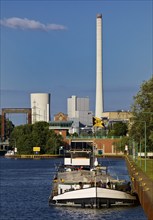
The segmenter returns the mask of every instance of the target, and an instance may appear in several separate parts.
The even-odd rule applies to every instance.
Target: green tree
[[[45,149],[48,135],[49,131],[49,124],[46,122],[35,122],[37,123],[33,124],[32,133],[33,142],[34,146],[33,147],[37,146],[41,148],[41,153],[45,153]]]
[[[32,135],[32,125],[27,125],[29,124],[25,125],[16,126],[12,132],[10,138],[10,146],[15,147],[17,147],[19,155],[20,154],[30,154],[32,153],[33,145],[33,139],[31,133]]]
[[[126,135],[128,130],[128,126],[127,123],[123,122],[116,122],[111,126],[109,127],[108,134],[110,136],[125,136]]]
[[[130,148],[129,143],[129,137],[128,136],[124,136],[118,141],[113,143],[116,147],[117,150],[124,152],[125,151],[125,147],[127,144],[128,148]]]
[[[11,138],[10,137],[11,133],[13,130],[15,126],[13,125],[15,124],[11,123],[13,122],[8,119],[5,119],[5,139]],[[0,137],[1,135],[1,131],[2,121],[2,117],[0,114]]]
[[[97,136],[101,137],[102,136],[106,136],[106,129],[102,128],[101,128],[95,132],[95,136]]]
[[[57,134],[52,130],[51,130],[48,135],[46,146],[46,153],[51,154],[58,154],[59,152],[59,147],[63,145],[63,138],[62,136]]]
[[[61,135],[57,135],[54,131],[49,129],[49,124],[46,122],[38,122],[32,125],[27,124],[27,125],[16,126],[11,134],[10,143],[12,147],[17,147],[19,155],[20,154],[32,154],[33,152],[33,147],[40,147],[41,151],[39,152],[43,154],[46,153],[48,153],[57,154],[61,145],[63,145],[63,139]]]
[[[150,80],[146,81],[144,81],[140,87],[140,89],[139,91],[134,98],[134,102],[131,107],[131,111],[133,115],[133,116],[130,121],[129,128],[129,134],[130,138],[138,143],[141,141],[142,145],[142,151],[144,147],[145,137],[145,122],[146,124],[146,137],[147,147],[147,151],[152,151],[153,149],[153,76]]]

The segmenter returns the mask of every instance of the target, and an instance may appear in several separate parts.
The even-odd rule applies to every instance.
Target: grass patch
[[[153,159],[147,159],[146,162],[146,175],[153,180]],[[139,157],[136,163],[145,173],[145,159],[141,159]]]

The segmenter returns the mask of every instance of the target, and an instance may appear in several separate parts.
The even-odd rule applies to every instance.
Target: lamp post
[[[153,112],[141,112],[144,114],[151,114],[152,116]],[[145,153],[145,173],[146,171],[146,151]],[[145,123],[145,135],[146,133],[146,121]],[[145,138],[145,146],[146,144],[146,136]]]
[[[132,152],[133,160],[136,161],[136,149],[134,139],[133,141]]]
[[[17,148],[16,139],[12,139],[14,140],[14,154],[18,153],[17,152]]]
[[[140,140],[140,168],[142,166],[141,159],[141,137]]]
[[[146,163],[146,159],[147,155],[146,154],[147,154],[146,147],[146,121],[143,121],[145,125],[145,171],[146,173],[146,167],[147,169]]]
[[[146,142],[146,121],[141,121],[137,120],[139,121],[135,120],[138,122],[143,122],[144,124],[144,132],[145,146],[145,153],[144,151],[145,155],[145,165],[144,169],[146,173],[147,168],[146,161],[147,157],[146,153],[147,155],[147,151],[146,147],[147,149]]]

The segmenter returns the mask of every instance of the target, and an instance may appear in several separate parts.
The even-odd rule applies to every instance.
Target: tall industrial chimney
[[[99,118],[103,117],[102,116],[103,110],[103,90],[102,73],[102,14],[97,14],[96,23],[96,99],[95,116]]]

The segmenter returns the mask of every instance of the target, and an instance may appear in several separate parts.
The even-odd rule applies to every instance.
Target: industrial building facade
[[[89,99],[88,97],[84,98],[79,98],[76,96],[71,96],[71,97],[67,99],[67,108],[68,120],[71,120],[79,123],[83,126],[92,126],[92,119],[93,115],[91,111],[89,109]]]

